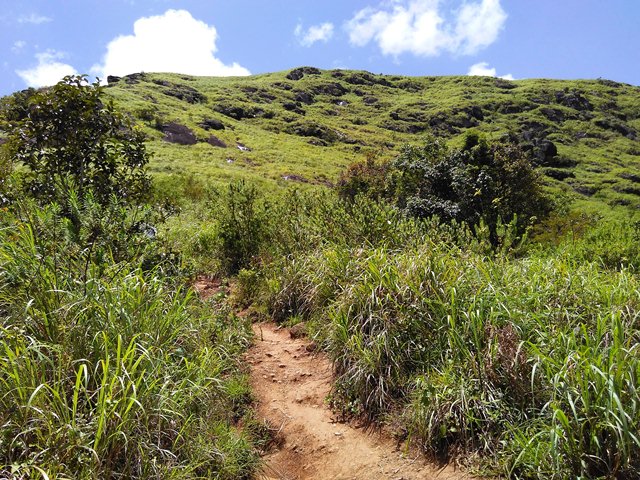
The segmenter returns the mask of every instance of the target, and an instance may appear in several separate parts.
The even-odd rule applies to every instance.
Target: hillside
[[[292,181],[308,184],[331,184],[346,165],[369,154],[390,157],[406,142],[419,143],[428,132],[454,143],[470,128],[497,137],[508,133],[518,137],[532,150],[537,165],[545,176],[548,185],[571,194],[587,209],[589,204],[599,209],[602,201],[611,206],[640,206],[640,144],[640,88],[603,79],[583,81],[541,80],[510,81],[488,77],[411,77],[376,75],[367,72],[342,70],[322,71],[308,66],[290,71],[238,78],[196,77],[172,74],[134,74],[122,78],[110,77],[108,92],[121,108],[132,113],[145,128],[154,157],[151,168],[156,173],[191,173],[217,181],[247,177],[260,183],[286,185]]]

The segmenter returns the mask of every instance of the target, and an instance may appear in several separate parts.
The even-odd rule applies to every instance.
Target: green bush
[[[12,108],[20,108],[20,112],[7,112],[10,151],[15,160],[27,168],[22,178],[27,193],[47,203],[55,201],[64,207],[72,192],[82,201],[87,193],[91,192],[95,201],[103,205],[110,204],[113,195],[134,203],[147,195],[150,181],[143,169],[148,161],[142,132],[133,126],[127,117],[117,112],[112,102],[105,100],[104,89],[99,83],[89,84],[85,76],[69,76],[52,87],[32,92],[25,101]]]

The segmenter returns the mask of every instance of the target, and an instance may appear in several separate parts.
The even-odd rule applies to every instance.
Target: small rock
[[[207,139],[207,143],[208,143],[212,146],[218,147],[221,148],[225,148],[227,147],[226,143],[217,137],[213,135],[209,135],[211,136]]]

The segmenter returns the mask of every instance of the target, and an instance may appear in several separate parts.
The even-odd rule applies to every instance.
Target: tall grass
[[[408,221],[391,208],[360,198],[353,204],[343,204],[329,197],[289,196],[284,203],[271,198],[263,227],[265,240],[242,276],[262,283],[262,291],[254,294],[278,322],[291,317],[308,321],[316,341],[328,351],[334,362],[336,378],[332,401],[346,413],[363,415],[373,421],[393,420],[410,440],[432,454],[445,458],[470,453],[479,454],[484,469],[513,478],[633,478],[640,474],[638,355],[640,288],[633,264],[633,232],[615,224],[601,224],[554,246],[536,245],[515,237],[509,225],[499,226],[499,247],[492,246],[482,225],[472,232],[463,225],[442,225],[435,221]],[[597,238],[616,238],[609,257]]]
[[[248,343],[248,326],[219,307],[213,313],[175,279],[167,277],[164,265],[152,266],[140,254],[123,262],[114,262],[108,248],[98,259],[64,236],[65,226],[57,224],[55,212],[46,208],[41,214],[31,210],[28,221],[21,220],[4,211],[0,233],[0,457],[0,470],[19,478],[247,478],[258,462],[250,438],[232,425],[247,404],[246,394],[239,389],[236,357]]]

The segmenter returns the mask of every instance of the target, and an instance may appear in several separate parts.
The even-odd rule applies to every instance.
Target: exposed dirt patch
[[[349,424],[340,422],[324,402],[331,389],[332,373],[331,363],[325,355],[316,352],[307,338],[293,338],[288,329],[280,329],[273,323],[254,324],[255,341],[246,358],[251,368],[252,387],[257,399],[257,413],[277,431],[276,440],[278,448],[265,455],[265,467],[260,477],[265,480],[339,479],[454,480],[472,477],[449,467],[439,469],[425,462],[421,455],[407,452],[389,437]]]
[[[229,289],[228,285],[224,284],[217,278],[211,277],[204,275],[199,275],[192,284],[194,289],[202,299],[207,299],[220,293],[229,294]]]

